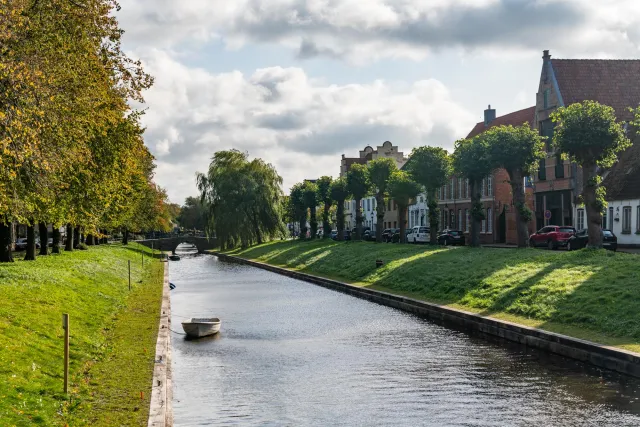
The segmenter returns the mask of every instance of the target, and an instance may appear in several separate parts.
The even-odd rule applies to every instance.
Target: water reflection
[[[178,286],[172,293],[173,325],[178,326],[183,317],[216,316],[223,321],[219,337],[187,342],[181,335],[174,335],[174,412],[176,426],[225,425],[357,426],[363,425],[408,426],[552,425],[571,426],[596,425],[640,425],[640,394],[638,380],[599,371],[565,359],[527,350],[519,346],[503,346],[428,322],[411,315],[319,287],[251,267],[221,262],[212,256],[193,255],[171,264],[171,281]]]

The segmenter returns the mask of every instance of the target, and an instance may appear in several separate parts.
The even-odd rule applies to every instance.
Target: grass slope
[[[640,258],[636,255],[586,250],[572,252],[531,249],[515,250],[492,248],[473,249],[468,247],[448,248],[408,245],[321,241],[294,241],[274,242],[229,253],[239,256],[372,288],[467,310],[515,322],[635,351],[640,351]],[[375,259],[382,259],[385,264],[380,269],[375,268]]]
[[[128,247],[100,245],[89,250],[40,257],[34,262],[18,261],[11,264],[0,264],[0,426],[51,425],[96,426],[146,425],[162,290],[162,263],[145,257],[145,267],[141,266],[141,254],[137,245]],[[70,314],[70,392],[68,396],[63,395],[63,330],[61,324],[62,313]],[[132,291],[128,290],[128,260],[132,267]]]

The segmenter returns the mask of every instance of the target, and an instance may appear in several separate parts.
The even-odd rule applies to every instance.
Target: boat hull
[[[211,335],[218,333],[220,329],[221,323],[218,319],[207,319],[207,321],[201,321],[205,319],[191,319],[188,321],[182,322],[182,326],[184,331],[188,337],[194,338],[198,338]]]

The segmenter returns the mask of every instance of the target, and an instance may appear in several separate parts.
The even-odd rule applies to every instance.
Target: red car
[[[542,228],[536,233],[530,236],[529,242],[531,247],[546,247],[549,249],[555,250],[559,247],[566,247],[570,238],[575,235],[576,231],[574,227],[566,226],[555,226],[551,225]]]

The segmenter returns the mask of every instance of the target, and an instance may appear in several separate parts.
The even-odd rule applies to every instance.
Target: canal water
[[[170,263],[170,280],[178,287],[171,292],[173,341],[174,418],[176,426],[606,426],[640,426],[640,382],[635,379],[597,370],[563,358],[550,356],[518,346],[505,346],[437,325],[409,314],[300,281],[248,266],[225,263],[210,255],[192,255]],[[222,318],[222,328],[219,335],[194,341],[184,339],[180,323],[183,319],[192,316],[214,316]]]

